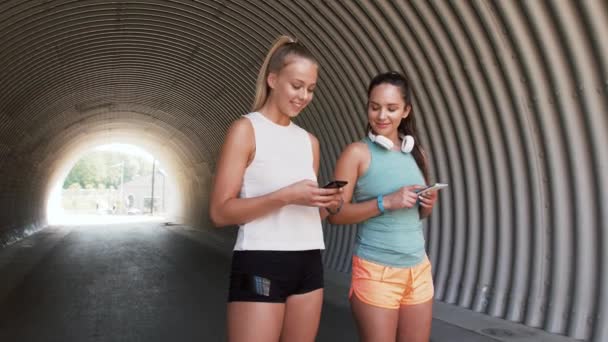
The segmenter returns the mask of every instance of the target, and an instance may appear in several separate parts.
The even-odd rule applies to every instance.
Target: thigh
[[[314,342],[318,331],[323,298],[323,289],[318,289],[311,292],[289,296],[286,301],[282,332],[281,335],[281,341],[290,342]]]
[[[358,329],[360,341],[365,342],[395,342],[399,316],[399,310],[379,307],[368,304],[362,301],[355,294],[351,296],[351,307]]]
[[[430,338],[432,319],[432,313],[433,299],[426,302],[418,304],[401,306],[399,310],[398,331],[398,336],[397,341],[402,342],[428,342]]]
[[[232,302],[228,304],[227,315],[228,337],[229,342],[267,342],[279,341],[282,327],[285,310],[285,304],[279,303],[247,302]]]

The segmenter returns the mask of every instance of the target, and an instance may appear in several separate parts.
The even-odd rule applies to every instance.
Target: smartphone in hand
[[[417,190],[415,194],[420,195],[429,191],[438,190],[445,188],[449,185],[448,184],[442,183],[434,183],[436,184],[427,187],[423,189]]]
[[[323,186],[323,188],[330,189],[337,188],[341,188],[345,186],[349,182],[345,181],[338,180],[334,180],[327,183],[327,184]]]

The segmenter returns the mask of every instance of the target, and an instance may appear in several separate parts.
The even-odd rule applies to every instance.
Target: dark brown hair
[[[407,79],[400,73],[393,71],[376,75],[370,82],[368,89],[368,107],[369,105],[369,98],[374,88],[382,84],[389,84],[398,87],[400,90],[404,100],[406,108],[410,106],[410,111],[408,116],[400,122],[398,129],[399,133],[406,135],[411,135],[415,140],[415,146],[411,153],[414,157],[418,166],[422,172],[426,182],[428,183],[429,179],[429,172],[427,163],[421,143],[417,133],[414,111],[412,104],[412,91],[411,86]],[[372,129],[371,128],[368,123],[368,129]]]

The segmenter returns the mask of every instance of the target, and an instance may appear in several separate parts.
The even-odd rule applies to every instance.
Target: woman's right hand
[[[390,210],[395,210],[405,208],[412,208],[416,203],[418,196],[415,191],[419,190],[424,188],[424,186],[418,185],[413,185],[409,186],[405,186],[394,192],[388,195],[383,196],[383,204],[385,209]]]
[[[317,182],[310,180],[303,180],[290,185],[282,189],[287,203],[290,204],[301,205],[315,207],[329,207],[336,206],[342,201],[342,189],[331,189],[319,188]]]

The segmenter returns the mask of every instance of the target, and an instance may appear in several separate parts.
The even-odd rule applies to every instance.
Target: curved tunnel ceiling
[[[142,2],[91,0],[8,0],[0,4],[0,208],[0,233],[44,226],[44,202],[53,170],[47,156],[61,154],[80,132],[98,132],[125,125],[136,135],[147,129],[146,123],[160,129],[149,131],[170,140],[165,145],[178,155],[180,172],[195,175],[190,184],[185,221],[206,228],[208,224],[205,211],[210,175],[227,126],[250,107],[257,70],[270,43],[280,34],[290,34],[302,40],[320,60],[321,70],[318,93],[297,121],[321,139],[323,160],[320,179],[328,179],[340,150],[365,132],[365,86],[373,74],[391,69],[404,70],[415,86],[414,106],[424,147],[430,153],[433,178],[451,184],[427,225],[429,253],[434,266],[437,299],[483,313],[581,339],[608,340],[608,247],[608,155],[600,149],[608,145],[607,96],[608,74],[608,8],[604,1],[366,1],[239,1],[151,0]],[[347,273],[355,227],[326,227],[327,268]]]

